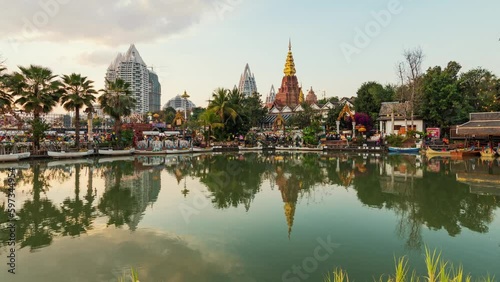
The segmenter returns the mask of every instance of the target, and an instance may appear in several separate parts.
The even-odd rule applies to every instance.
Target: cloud
[[[223,13],[231,10],[242,0],[101,0],[19,0],[2,3],[3,14],[0,18],[0,36],[12,41],[21,41],[42,40],[54,42],[82,41],[95,42],[111,46],[126,44],[133,42],[153,42],[181,32],[199,23],[206,15],[215,15],[221,19]]]
[[[116,57],[117,53],[116,51],[108,50],[96,50],[98,51],[85,52],[80,54],[76,59],[79,64],[92,66],[95,67],[105,66],[109,65],[115,57]]]
[[[140,230],[133,232],[126,230],[109,228],[102,230],[95,230],[86,235],[76,238],[63,237],[53,241],[51,246],[32,252],[26,249],[18,249],[19,265],[16,266],[16,275],[12,275],[3,270],[0,273],[0,281],[118,281],[118,277],[130,272],[129,266],[138,270],[141,281],[254,281],[245,270],[240,257],[222,251],[211,249],[200,243],[194,238],[181,237],[175,234],[168,234],[159,232]]]

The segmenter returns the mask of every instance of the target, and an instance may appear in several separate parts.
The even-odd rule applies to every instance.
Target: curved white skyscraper
[[[158,76],[154,73],[149,71],[146,64],[140,55],[134,44],[133,43],[125,54],[119,54],[113,62],[109,65],[106,75],[106,80],[113,81],[120,78],[131,84],[131,90],[137,102],[134,112],[138,112],[143,113],[151,111],[160,111],[160,104],[161,86],[158,81]]]
[[[248,64],[246,64],[243,74],[241,76],[238,89],[240,93],[245,94],[243,95],[249,96],[253,94],[258,92],[257,89],[256,82],[254,76],[251,72]]]

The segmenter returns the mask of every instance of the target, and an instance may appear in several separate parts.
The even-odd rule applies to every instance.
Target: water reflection
[[[392,155],[385,156],[344,154],[290,153],[268,154],[247,153],[243,154],[209,154],[143,157],[123,157],[65,161],[39,162],[16,166],[17,204],[19,219],[16,230],[16,239],[21,249],[35,250],[51,245],[57,237],[77,237],[83,234],[91,234],[100,219],[110,231],[112,226],[136,231],[146,212],[157,201],[162,189],[172,189],[172,183],[162,182],[162,173],[171,176],[183,190],[178,191],[187,200],[195,196],[190,192],[193,188],[188,185],[188,178],[202,186],[214,210],[223,210],[240,207],[250,213],[257,195],[268,185],[273,193],[282,200],[274,205],[280,205],[282,222],[286,222],[287,230],[282,230],[290,239],[293,235],[294,219],[301,212],[299,203],[303,200],[315,204],[330,199],[326,196],[339,189],[351,191],[363,205],[372,209],[390,211],[398,217],[394,225],[394,233],[404,241],[408,249],[421,249],[424,243],[422,227],[432,230],[445,230],[451,236],[457,236],[465,228],[478,233],[487,233],[494,218],[494,213],[500,205],[500,166],[498,160],[437,158],[425,159],[420,156]],[[0,166],[0,175],[4,180],[0,197],[0,223],[7,222],[6,201],[6,177],[8,167]],[[50,194],[52,187],[58,183],[67,183],[66,193],[63,199]],[[0,232],[0,243],[5,246],[8,238],[6,232]]]

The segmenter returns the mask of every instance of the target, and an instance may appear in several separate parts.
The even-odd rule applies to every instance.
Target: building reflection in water
[[[36,162],[29,165],[16,165],[16,180],[19,195],[18,212],[19,218],[16,238],[22,248],[38,249],[51,244],[55,236],[79,236],[93,230],[96,219],[103,218],[108,226],[122,227],[127,226],[129,230],[136,230],[144,216],[145,211],[157,201],[162,187],[166,188],[171,183],[162,183],[160,174],[164,171],[173,176],[184,189],[179,191],[187,198],[192,197],[187,186],[187,176],[198,182],[204,187],[214,209],[224,209],[241,207],[247,212],[251,210],[253,202],[266,181],[272,191],[279,191],[287,228],[286,234],[291,238],[293,227],[301,223],[293,222],[302,205],[327,199],[339,189],[354,193],[362,204],[373,208],[391,210],[397,215],[396,233],[405,240],[408,248],[420,249],[423,241],[421,230],[423,226],[435,230],[444,229],[451,237],[459,234],[463,228],[482,233],[487,232],[495,211],[500,205],[499,185],[500,171],[498,160],[434,158],[427,160],[418,156],[393,156],[357,155],[342,153],[316,154],[285,153],[273,154],[246,153],[242,154],[209,154],[144,157],[139,158],[129,157],[103,158],[96,160],[83,160]],[[58,183],[65,183],[74,179],[70,194],[58,204],[48,197],[50,189]],[[7,223],[6,189],[7,167],[0,167],[0,174],[4,180],[0,201],[1,206],[0,223]],[[7,243],[7,234],[0,232],[2,245]],[[104,185],[103,189],[96,187],[96,180]]]

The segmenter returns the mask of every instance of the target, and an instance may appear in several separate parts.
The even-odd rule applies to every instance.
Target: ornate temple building
[[[319,103],[318,102],[317,96],[316,95],[312,88],[312,86],[308,93],[306,97],[306,103],[310,105],[315,104]]]
[[[298,79],[296,75],[296,72],[293,55],[291,49],[291,41],[289,41],[289,49],[285,65],[284,72],[284,76],[282,80],[281,86],[279,89],[274,102],[274,105],[281,107],[286,106],[293,108],[300,104],[300,100],[299,99],[301,91],[301,87],[299,87]]]
[[[286,174],[284,170],[281,166],[276,166],[276,184],[278,185],[284,205],[284,210],[288,228],[288,238],[290,238],[292,231],[294,221],[294,217],[296,209],[296,205],[298,200],[299,191],[301,188],[302,182],[297,179],[293,174],[288,178],[284,175]]]
[[[255,78],[253,73],[251,73],[250,69],[248,64],[246,64],[243,74],[241,75],[238,89],[240,93],[244,94],[246,96],[250,96],[255,93],[258,93]]]

